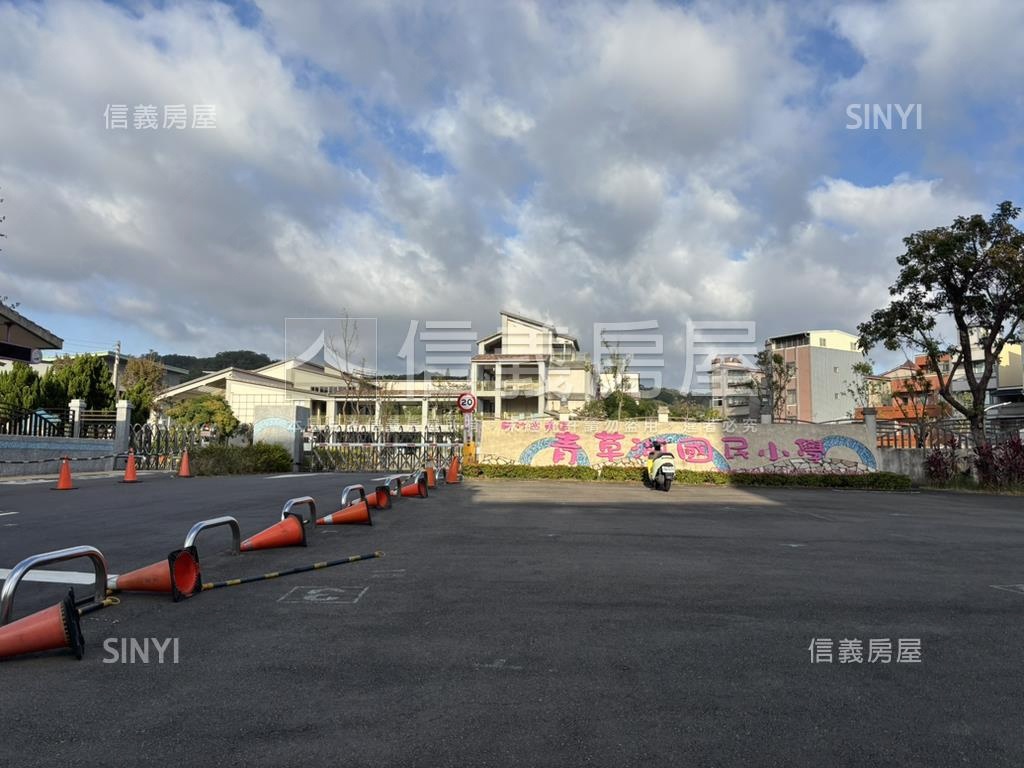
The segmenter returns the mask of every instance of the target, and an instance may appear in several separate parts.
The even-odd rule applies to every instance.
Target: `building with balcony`
[[[711,396],[710,405],[723,419],[730,420],[759,419],[761,410],[754,381],[760,377],[760,370],[747,364],[743,358],[734,356],[713,358],[709,374]]]
[[[811,330],[766,339],[765,349],[782,355],[790,372],[790,378],[785,395],[786,401],[784,415],[786,419],[813,422],[826,422],[851,418],[858,404],[848,390],[857,378],[852,369],[853,364],[865,362],[866,358],[859,348],[857,335],[835,330]]]
[[[477,342],[477,354],[472,357],[470,371],[470,389],[478,398],[480,415],[486,418],[522,418],[540,415],[558,416],[573,412],[598,395],[605,396],[618,389],[636,398],[640,394],[638,374],[626,372],[617,377],[611,372],[599,372],[595,377],[590,359],[581,354],[578,339],[544,323],[509,311],[500,311],[500,329]]]

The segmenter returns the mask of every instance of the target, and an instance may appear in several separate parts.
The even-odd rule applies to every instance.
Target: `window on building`
[[[787,393],[787,405],[796,405],[796,390],[789,390]]]
[[[833,373],[839,374],[839,367],[837,366],[833,366]]]
[[[790,362],[786,364],[786,369],[789,374],[795,374],[796,370],[796,366],[795,362]]]
[[[824,337],[819,337],[819,346],[824,347],[828,346],[827,345],[827,339]]]

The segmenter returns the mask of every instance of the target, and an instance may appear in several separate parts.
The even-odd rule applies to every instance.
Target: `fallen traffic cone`
[[[76,488],[72,483],[70,460],[68,457],[62,457],[58,481],[57,485],[52,489],[57,490],[72,490]]]
[[[79,612],[75,606],[73,590],[69,590],[63,601],[58,604],[13,622],[0,628],[0,659],[61,648],[70,648],[79,660],[83,657],[84,641],[81,630]]]
[[[201,589],[201,577],[197,551],[195,547],[172,551],[166,559],[128,573],[113,577],[110,581],[109,588],[115,591],[148,592],[171,594],[175,602],[190,597]]]
[[[189,456],[188,451],[186,448],[183,453],[177,476],[180,478],[191,478],[192,476],[190,469]]]
[[[448,468],[445,480],[446,484],[456,484],[460,483],[460,462],[458,457],[454,455]]]
[[[391,507],[390,492],[387,486],[378,486],[373,493],[366,496],[366,505],[371,508],[388,509]]]
[[[368,502],[360,500],[349,505],[343,509],[321,518],[316,521],[316,525],[363,524],[372,525],[372,520],[369,511]]]
[[[242,542],[240,546],[240,551],[247,551],[292,546],[307,546],[305,530],[300,516],[289,513],[283,520]]]
[[[425,468],[427,488],[430,489],[437,489],[436,477],[436,473],[433,466],[429,466]]]
[[[401,496],[406,497],[419,497],[426,498],[428,495],[426,479],[423,475],[421,475],[416,483],[405,486],[401,488]]]
[[[137,471],[135,457],[133,449],[130,449],[127,458],[125,472],[123,479],[119,482],[127,484],[140,482],[137,477]]]

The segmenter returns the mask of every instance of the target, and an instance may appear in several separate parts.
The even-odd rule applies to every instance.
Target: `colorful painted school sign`
[[[628,466],[641,464],[656,439],[676,457],[678,468],[698,470],[791,473],[860,473],[876,471],[875,440],[864,425],[843,425],[664,422],[562,421],[535,419],[529,420],[484,422],[479,457],[482,462],[536,465],[603,466]]]

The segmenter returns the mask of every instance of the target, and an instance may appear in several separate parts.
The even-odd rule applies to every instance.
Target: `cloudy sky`
[[[20,311],[66,339],[69,351],[104,348],[121,338],[127,351],[198,354],[247,347],[281,357],[286,317],[338,316],[379,317],[379,365],[398,371],[410,321],[468,321],[481,337],[495,329],[499,307],[565,326],[590,348],[594,323],[656,320],[665,339],[668,386],[678,382],[685,320],[751,320],[763,337],[810,328],[851,329],[885,301],[903,236],[1023,195],[1024,3],[933,0],[839,4],[828,2],[532,2],[407,0],[109,3],[78,1],[0,3],[0,182],[6,237],[0,257],[0,294],[21,302]],[[851,104],[916,106],[903,127],[895,109],[892,129],[852,129]],[[158,129],[134,128],[136,106],[155,106]],[[193,128],[195,105],[215,105],[216,127]],[[187,106],[186,127],[164,127],[166,104]],[[108,105],[128,105],[128,129],[111,127]]]

